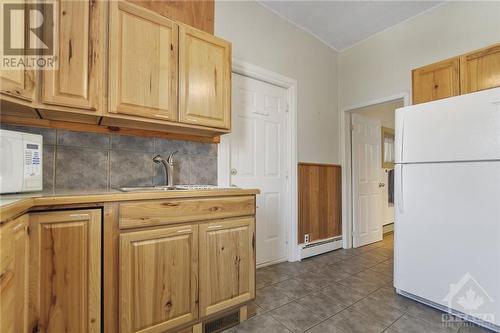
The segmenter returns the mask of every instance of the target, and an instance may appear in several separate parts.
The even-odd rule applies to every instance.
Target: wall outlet
[[[307,243],[305,244],[309,243],[309,234],[305,234],[304,239],[304,243]]]

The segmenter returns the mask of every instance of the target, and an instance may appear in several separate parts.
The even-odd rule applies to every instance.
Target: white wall
[[[339,163],[338,107],[337,90],[337,52],[327,46],[312,36],[253,1],[216,1],[215,12],[215,35],[219,36],[232,42],[234,59],[239,59],[298,80],[298,118],[297,122],[298,146],[298,160],[304,162]]]
[[[406,92],[411,96],[411,70],[415,68],[454,56],[495,43],[500,42],[500,2],[496,1],[486,2],[472,1],[468,2],[456,1],[450,1],[440,6],[397,25],[366,40],[340,53],[338,59],[340,82],[339,90],[340,110],[353,106],[365,104],[377,99]]]

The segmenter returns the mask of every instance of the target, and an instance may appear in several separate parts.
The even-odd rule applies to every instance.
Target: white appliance
[[[42,190],[42,162],[43,140],[41,135],[5,130],[0,130],[0,193],[12,193]]]
[[[500,88],[402,108],[396,111],[395,226],[394,283],[398,293],[491,329],[500,333]],[[443,320],[453,320],[453,315]]]

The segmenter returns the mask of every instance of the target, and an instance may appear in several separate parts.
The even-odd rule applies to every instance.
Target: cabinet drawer
[[[204,198],[198,199],[181,199],[161,200],[126,203],[120,205],[120,228],[123,229],[171,224],[183,222],[214,219],[239,216],[251,215],[255,215],[255,204],[253,196],[240,196],[238,197]]]

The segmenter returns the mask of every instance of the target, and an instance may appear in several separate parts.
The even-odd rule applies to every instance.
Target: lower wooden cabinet
[[[56,211],[30,214],[30,222],[29,305],[29,332],[44,332],[57,333],[61,332],[84,333],[101,332],[101,313],[100,309],[101,299],[101,209],[84,210]]]
[[[250,300],[255,297],[255,220],[252,216],[223,221],[216,221],[200,224],[200,316],[207,316]]]
[[[28,332],[27,318],[28,318],[28,253],[28,215],[23,216],[0,227],[0,332],[5,333],[24,333]]]
[[[188,323],[198,318],[198,225],[183,225],[181,226],[128,232],[120,234],[120,332],[124,333],[135,332],[163,332],[174,327]]]
[[[62,332],[81,333],[138,333],[185,332],[202,333],[204,324],[212,320],[218,320],[229,311],[240,311],[240,320],[246,320],[246,304],[255,297],[255,197],[250,195],[216,197],[210,206],[206,201],[211,198],[198,198],[198,205],[193,204],[195,198],[180,198],[173,200],[142,200],[142,207],[138,203],[105,203],[103,208],[75,208],[61,205],[60,210],[27,213],[16,219],[0,223],[0,333],[58,333]],[[151,207],[164,208],[162,218],[179,216],[179,211],[185,210],[186,221],[174,220],[175,225],[163,225],[163,219],[143,226],[120,229],[120,219],[134,214],[134,220],[148,219],[153,212]],[[224,215],[217,214],[222,210]]]

